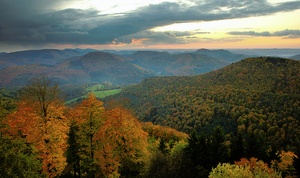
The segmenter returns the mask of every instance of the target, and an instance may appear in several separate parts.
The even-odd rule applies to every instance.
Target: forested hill
[[[238,89],[253,90],[257,90],[263,92],[269,91],[274,92],[281,92],[291,94],[295,93],[299,93],[300,85],[299,81],[300,71],[300,62],[288,59],[280,58],[274,58],[268,57],[266,58],[251,58],[243,60],[239,62],[223,68],[219,70],[211,72],[205,75],[196,77],[198,78],[196,79],[202,81],[208,85],[206,86],[223,85],[229,85],[234,88]]]
[[[249,58],[212,72],[202,75],[190,77],[157,77],[144,80],[141,84],[126,88],[119,94],[118,98],[127,98],[131,100],[129,107],[133,109],[141,121],[151,121],[157,124],[166,125],[191,134],[194,130],[201,132],[209,132],[215,127],[219,125],[223,127],[227,133],[235,134],[240,133],[244,134],[253,133],[262,137],[266,138],[266,143],[274,144],[276,146],[286,148],[295,148],[299,146],[300,134],[300,126],[299,122],[300,114],[300,62],[288,59],[265,57],[260,58]]]

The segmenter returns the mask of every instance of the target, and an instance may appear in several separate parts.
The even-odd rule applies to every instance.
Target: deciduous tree
[[[147,142],[147,133],[142,130],[142,126],[138,120],[128,111],[122,108],[115,108],[107,112],[108,119],[100,130],[97,135],[97,139],[102,143],[103,148],[97,153],[97,157],[101,160],[100,165],[104,171],[106,175],[112,174],[116,174],[122,173],[122,175],[133,176],[130,174],[137,174],[148,159]]]
[[[36,80],[22,90],[21,99],[18,103],[16,111],[7,116],[6,122],[9,126],[9,132],[16,137],[25,138],[27,143],[33,144],[38,151],[39,156],[42,160],[42,164],[43,172],[50,177],[54,177],[60,174],[64,169],[66,165],[66,160],[64,153],[66,148],[67,134],[68,129],[67,120],[64,115],[65,107],[58,97],[58,91],[57,87],[52,87],[50,84],[51,82],[45,78],[41,78]]]
[[[70,111],[68,115],[71,124],[69,135],[70,136],[68,148],[69,162],[67,162],[73,166],[77,164],[77,169],[81,168],[74,173],[85,175],[89,177],[95,177],[96,175],[101,173],[99,166],[99,160],[95,156],[95,152],[101,149],[99,141],[96,137],[99,131],[105,122],[106,118],[105,113],[105,109],[102,102],[96,98],[94,94],[89,94],[88,97]],[[79,166],[78,163],[80,160],[81,164]]]

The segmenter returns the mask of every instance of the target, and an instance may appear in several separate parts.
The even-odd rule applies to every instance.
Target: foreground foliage
[[[281,178],[281,175],[272,169],[268,167],[269,166],[262,161],[255,159],[257,158],[252,158],[248,160],[244,158],[239,161],[240,162],[235,162],[235,164],[231,164],[227,163],[220,164],[215,168],[213,168],[209,175],[209,178],[221,178],[225,177],[238,178],[262,178],[260,177],[269,178]]]

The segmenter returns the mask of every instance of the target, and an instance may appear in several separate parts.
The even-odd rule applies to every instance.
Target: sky
[[[49,48],[53,49],[78,48],[111,49],[119,50],[126,49],[173,49],[226,48],[300,48],[300,0],[167,0],[59,0],[0,0],[0,52],[9,52],[21,50]]]

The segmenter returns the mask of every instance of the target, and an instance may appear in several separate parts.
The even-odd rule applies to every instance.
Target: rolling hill
[[[195,75],[205,73],[225,66],[235,61],[243,59],[244,55],[235,54],[230,52],[226,50],[215,50],[201,49],[203,50],[198,50],[194,52],[184,52],[177,54],[171,54],[167,52],[149,51],[138,51],[127,57],[134,59],[131,62],[144,68],[152,71],[158,76],[180,76],[185,75],[183,76]]]
[[[21,51],[9,53],[1,53],[0,56],[0,69],[12,66],[17,66],[33,64],[39,64],[54,65],[61,62],[65,59],[70,58],[76,56],[81,56],[90,52],[94,51],[96,50],[88,49],[67,49],[63,50],[51,49],[45,49],[41,50],[35,50]]]
[[[144,69],[136,65],[129,63],[128,60],[121,56],[109,53],[101,52],[93,52],[85,55],[77,59],[69,61],[67,65],[69,69],[77,69],[82,70],[86,72],[90,78],[90,82],[110,82],[116,84],[128,84],[137,83],[148,77],[155,76],[151,72]]]
[[[225,66],[229,65],[229,63],[219,60],[210,56],[194,53],[184,53],[180,54],[177,54],[173,56],[175,60],[170,65],[166,67],[165,71],[165,75],[170,76],[187,76],[201,74],[215,70]]]
[[[138,51],[129,56],[128,54],[128,57],[134,59],[130,61],[132,62],[132,63],[140,66],[153,72],[157,75],[165,75],[165,71],[166,67],[170,65],[174,60],[174,59],[171,54],[167,53],[169,52],[148,51]]]
[[[227,50],[222,49],[212,50],[204,49],[200,49],[194,52],[197,54],[200,54],[212,57],[225,62],[230,63],[239,61],[245,58],[249,57],[249,55],[242,54],[238,54],[231,52]]]
[[[300,62],[281,58],[262,57],[260,58],[251,58],[240,61],[220,69],[201,75],[196,76],[174,77],[157,77],[144,80],[141,84],[128,87],[124,89],[119,95],[113,98],[126,98],[130,100],[125,106],[133,109],[140,120],[145,121],[150,121],[156,124],[166,125],[185,132],[190,133],[195,130],[199,132],[209,132],[216,126],[222,126],[225,130],[227,134],[244,133],[254,133],[266,137],[268,142],[282,148],[296,148],[300,143],[296,140],[300,140]]]
[[[134,52],[130,51],[124,52],[120,55],[111,53],[114,51],[106,52],[98,52],[88,49],[84,50],[78,49],[70,49],[62,50],[47,49],[43,50],[34,50],[0,54],[0,86],[8,86],[12,87],[25,85],[30,78],[39,75],[46,75],[61,84],[71,83],[74,84],[81,84],[93,82],[110,82],[114,84],[126,85],[139,82],[143,79],[154,76],[187,76],[200,74],[215,70],[230,64],[228,61],[234,61],[242,55],[235,54],[225,50],[199,50],[195,52],[183,52],[172,54],[167,52],[151,51],[138,51]]]
[[[129,84],[141,82],[143,78],[154,76],[152,73],[138,66],[134,65],[130,63],[121,56],[109,53],[99,52],[92,52],[80,57],[74,57],[69,59],[62,63],[53,66],[37,64],[24,65],[20,66],[13,66],[0,70],[0,86],[8,86],[12,87],[17,86],[21,86],[27,83],[28,80],[33,77],[39,75],[45,75],[57,82],[61,84],[65,84],[69,83],[76,84],[82,84],[96,82],[110,82],[116,84]]]
[[[291,59],[300,60],[300,54],[296,55],[290,57]]]

